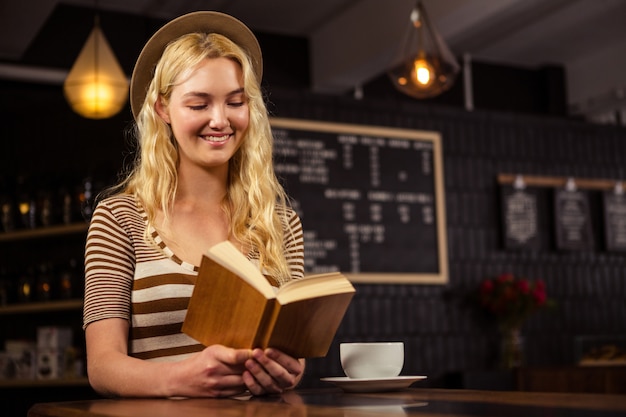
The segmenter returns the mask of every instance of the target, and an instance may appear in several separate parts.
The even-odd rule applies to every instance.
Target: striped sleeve
[[[284,237],[285,255],[287,263],[291,271],[291,279],[301,279],[304,275],[304,242],[302,225],[299,217],[293,209],[286,208],[283,217],[285,220],[285,232]]]
[[[100,203],[93,214],[87,237],[85,252],[85,293],[83,315],[83,329],[92,322],[107,318],[119,318],[130,320],[131,295],[135,265],[135,256],[131,237],[115,214],[115,205],[133,204],[131,199],[117,199],[114,203],[108,204]]]

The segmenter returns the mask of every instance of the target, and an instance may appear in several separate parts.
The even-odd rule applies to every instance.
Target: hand
[[[250,358],[252,352],[248,349],[234,349],[219,345],[211,345],[199,353],[181,362],[172,381],[176,386],[172,387],[172,391],[179,393],[178,395],[193,397],[223,397],[236,395],[245,392],[246,388],[242,374],[246,370],[245,363]]]
[[[245,384],[249,390],[253,395],[259,395],[276,393],[280,393],[287,389],[294,388],[299,382],[302,377],[304,370],[304,360],[294,358],[276,349],[270,348],[264,350],[260,349],[254,349],[250,358],[245,363],[246,371],[243,372],[242,377]]]

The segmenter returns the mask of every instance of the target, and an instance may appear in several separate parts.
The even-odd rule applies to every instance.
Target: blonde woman
[[[272,138],[267,112],[260,89],[262,58],[257,39],[244,24],[230,16],[215,12],[194,12],[167,23],[145,45],[134,68],[130,92],[138,145],[136,162],[125,179],[102,198],[94,212],[87,237],[85,260],[86,285],[83,324],[86,339],[88,376],[93,389],[106,396],[210,397],[233,396],[247,391],[254,395],[281,392],[297,385],[304,371],[304,361],[274,349],[235,349],[219,345],[205,347],[180,331],[203,252],[216,243],[229,239],[276,285],[303,277],[303,241],[300,220],[290,207],[272,168]]]

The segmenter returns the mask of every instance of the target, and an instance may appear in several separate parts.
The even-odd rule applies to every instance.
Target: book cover
[[[211,248],[203,258],[183,326],[182,331],[205,345],[220,344],[235,348],[273,347],[300,358],[325,356],[355,292],[354,288],[348,279],[339,272],[314,275],[288,282],[278,289],[273,288],[257,268],[238,250],[229,242],[223,242]]]

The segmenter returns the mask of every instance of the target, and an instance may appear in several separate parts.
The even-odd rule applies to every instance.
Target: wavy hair
[[[119,185],[122,192],[137,196],[146,213],[148,226],[153,226],[158,209],[162,210],[167,220],[175,199],[178,184],[177,167],[179,159],[177,144],[170,128],[157,114],[153,104],[160,98],[168,102],[177,81],[186,76],[203,60],[224,57],[234,60],[242,67],[244,88],[249,110],[249,124],[240,147],[229,162],[229,175],[227,191],[222,207],[230,222],[230,232],[239,241],[251,246],[258,255],[262,271],[281,283],[289,280],[290,274],[284,251],[284,233],[289,230],[286,218],[278,208],[287,206],[288,199],[274,172],[272,156],[273,139],[267,111],[260,86],[248,55],[236,44],[220,34],[190,33],[172,41],[166,48],[155,70],[154,76],[148,88],[146,98],[136,120],[134,135],[138,145],[134,163],[128,175]],[[152,240],[147,227],[147,241]]]

